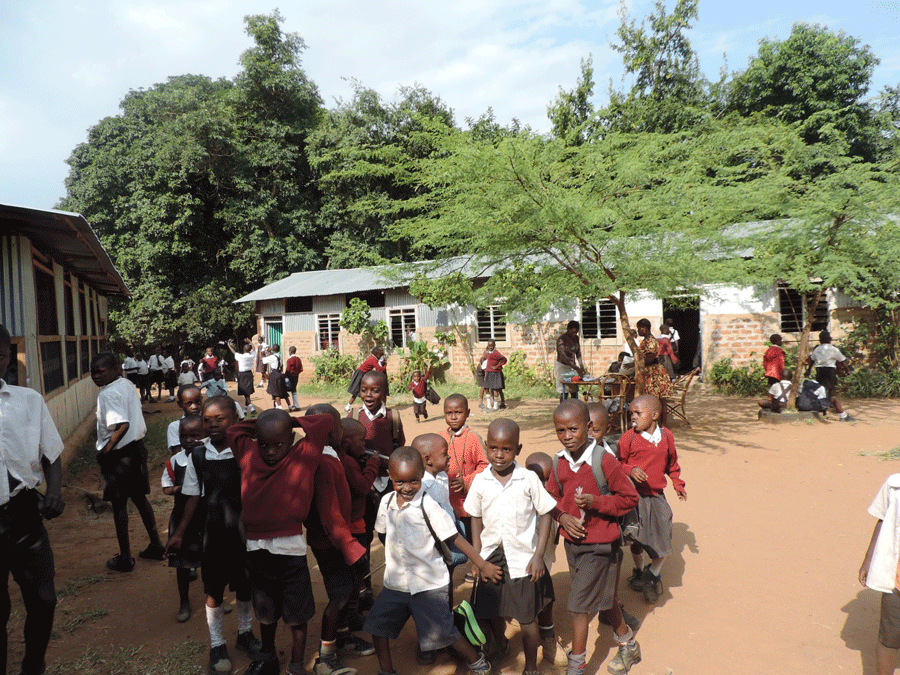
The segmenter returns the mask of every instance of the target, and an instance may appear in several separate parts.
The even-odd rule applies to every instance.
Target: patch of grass
[[[882,453],[878,453],[878,455],[882,461],[895,461],[900,460],[900,445],[890,450]]]
[[[204,651],[205,646],[194,641],[187,641],[168,648],[163,652],[152,656],[143,653],[143,647],[135,646],[104,649],[88,648],[82,656],[50,665],[47,671],[48,675],[68,675],[73,672],[82,675],[133,675],[137,673],[144,675],[204,675],[205,669],[198,661],[197,656]]]
[[[110,611],[103,609],[85,610],[67,618],[59,626],[59,630],[65,633],[69,634],[73,633],[86,623],[102,618],[108,615]]]
[[[109,577],[106,575],[85,575],[67,580],[62,588],[57,591],[57,598],[60,599],[76,595],[82,588],[106,581]]]

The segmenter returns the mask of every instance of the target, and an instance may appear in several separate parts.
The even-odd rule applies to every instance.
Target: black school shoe
[[[276,652],[264,652],[260,654],[260,659],[252,662],[246,671],[246,675],[280,675],[280,666]]]
[[[649,572],[649,565],[643,569],[637,568],[633,568],[632,575],[627,579],[629,588],[640,593],[643,589],[644,585],[644,579],[643,575],[645,570]]]
[[[642,591],[645,599],[649,604],[654,604],[658,601],[659,597],[663,592],[663,586],[661,580],[661,576],[653,574],[648,566],[643,573],[643,586]]]
[[[238,634],[235,645],[236,649],[243,651],[252,659],[257,660],[261,659],[263,654],[261,641],[250,631],[246,631]]]
[[[138,553],[139,557],[143,559],[158,560],[165,560],[165,548],[160,544],[154,544],[152,543],[146,548]]]
[[[132,571],[135,565],[135,558],[128,558],[120,554],[118,554],[107,560],[106,564],[107,568],[113,571],[126,572]]]

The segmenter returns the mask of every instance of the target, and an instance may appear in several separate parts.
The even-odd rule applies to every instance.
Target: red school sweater
[[[562,536],[577,544],[594,544],[614,542],[620,538],[620,529],[615,519],[631,511],[637,504],[639,500],[637,491],[620,464],[610,453],[604,452],[602,458],[602,467],[611,494],[602,496],[592,467],[585,463],[581,464],[577,472],[573,472],[569,462],[564,457],[560,457],[557,466],[557,475],[559,483],[551,476],[546,485],[548,493],[556,499],[558,511],[580,518],[580,511],[574,500],[578,488],[582,488],[582,493],[594,495],[592,507],[586,510],[583,525],[587,533],[584,538],[575,540],[560,526]]]
[[[645,483],[636,483],[638,493],[642,496],[649,496],[662,494],[666,485],[666,475],[668,474],[675,490],[683,490],[686,484],[680,477],[681,470],[678,461],[674,438],[670,430],[662,426],[662,438],[658,445],[654,445],[632,429],[628,430],[619,440],[617,455],[625,472],[630,477],[633,467],[639,467],[649,476]]]
[[[376,454],[367,458],[363,467],[360,461],[346,453],[338,453],[341,455],[346,477],[350,492],[351,505],[350,510],[349,522],[352,532],[360,534],[365,532],[365,526],[363,522],[368,496],[375,480],[379,474],[381,461]]]
[[[348,566],[353,564],[366,553],[365,549],[353,536],[349,526],[351,515],[351,494],[342,462],[338,458],[326,454],[322,456],[315,480],[315,495],[307,522],[307,542],[311,548],[322,550],[340,549]]]
[[[381,372],[386,372],[386,364],[382,365],[379,360],[374,355],[370,354],[362,363],[359,367],[358,370],[364,373],[374,370]]]
[[[451,505],[458,517],[469,517],[468,513],[464,510],[463,505],[469,489],[476,475],[489,466],[483,443],[479,435],[467,426],[461,430],[460,436],[456,436],[450,428],[439,433],[447,441],[450,459],[446,471],[451,482],[458,474],[462,476],[464,487],[463,492],[457,492],[450,488],[449,492]]]
[[[267,465],[259,454],[255,437],[256,420],[241,422],[228,427],[226,434],[227,442],[238,461],[241,475],[242,517],[248,539],[266,539],[301,534],[309,512],[314,493],[316,475],[333,421],[330,415],[324,414],[292,418],[294,427],[299,427],[306,433],[305,437],[293,446],[286,456],[274,466]]]
[[[487,363],[485,370],[487,372],[500,372],[502,368],[507,362],[507,358],[501,354],[498,350],[495,349],[491,352],[487,353],[486,357]]]
[[[430,370],[426,372],[424,377],[417,381],[411,381],[407,389],[412,391],[414,396],[418,398],[424,398],[428,384],[428,380],[431,374]]]
[[[358,419],[366,429],[365,447],[390,457],[394,449],[393,428],[392,416],[399,413],[386,407],[386,416],[372,420],[365,411],[361,408],[358,414]],[[405,445],[405,435],[399,419],[399,432],[397,440],[398,447]]]
[[[303,371],[302,360],[295,354],[290,356],[289,356],[285,363],[285,367],[284,374],[287,375],[296,377]]]

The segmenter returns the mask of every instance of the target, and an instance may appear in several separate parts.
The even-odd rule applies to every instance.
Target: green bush
[[[527,355],[520,351],[515,351],[510,354],[508,361],[503,370],[506,377],[507,384],[518,384],[527,387],[531,387],[547,384],[547,378],[541,376],[537,369],[532,367],[527,364]]]
[[[330,348],[321,354],[310,359],[315,367],[315,375],[318,382],[330,384],[346,383],[358,365],[358,357],[351,355],[341,355],[336,349]]]
[[[839,394],[849,398],[895,398],[900,397],[900,371],[864,368],[849,373],[839,379]]]
[[[768,383],[761,364],[755,362],[749,366],[733,369],[730,358],[723,358],[715,363],[710,371],[709,382],[714,386],[716,393],[728,395],[753,396],[764,395],[768,389]]]

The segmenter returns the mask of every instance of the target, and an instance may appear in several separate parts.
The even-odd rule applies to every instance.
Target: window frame
[[[508,313],[502,310],[500,304],[493,304],[480,308],[476,308],[475,314],[476,328],[476,336],[479,343],[491,341],[500,342],[506,342],[508,334]],[[485,317],[488,325],[484,326],[484,319]],[[499,331],[502,329],[502,337]],[[483,316],[487,313],[486,317]]]
[[[387,308],[386,315],[389,331],[389,338],[394,348],[406,348],[408,343],[407,336],[409,332],[417,333],[419,329],[418,324],[418,313],[416,304]],[[394,318],[400,318],[400,332],[402,336],[402,344],[397,344],[394,339]],[[406,331],[407,324],[403,317],[412,317],[412,331]]]
[[[613,302],[607,299],[583,300],[581,301],[580,332],[582,339],[607,339],[618,340],[619,315],[618,309]],[[593,334],[589,334],[586,328],[585,307],[592,308],[595,314],[595,320],[589,323],[595,324]],[[612,318],[609,317],[610,309],[612,313]]]
[[[797,334],[802,333],[807,317],[807,302],[814,292],[801,292],[783,282],[778,282],[776,287],[779,317],[779,332],[786,334]],[[829,329],[831,310],[827,289],[825,289],[821,296],[816,309],[811,331],[816,332]],[[790,297],[795,295],[800,306],[798,312],[794,306],[794,301]],[[787,303],[783,300],[788,297]]]
[[[315,313],[316,325],[315,352],[324,352],[331,348],[337,349],[340,352],[340,334],[341,328],[340,323],[341,313],[329,312],[324,313]],[[327,321],[328,343],[325,347],[322,338],[322,321]]]

